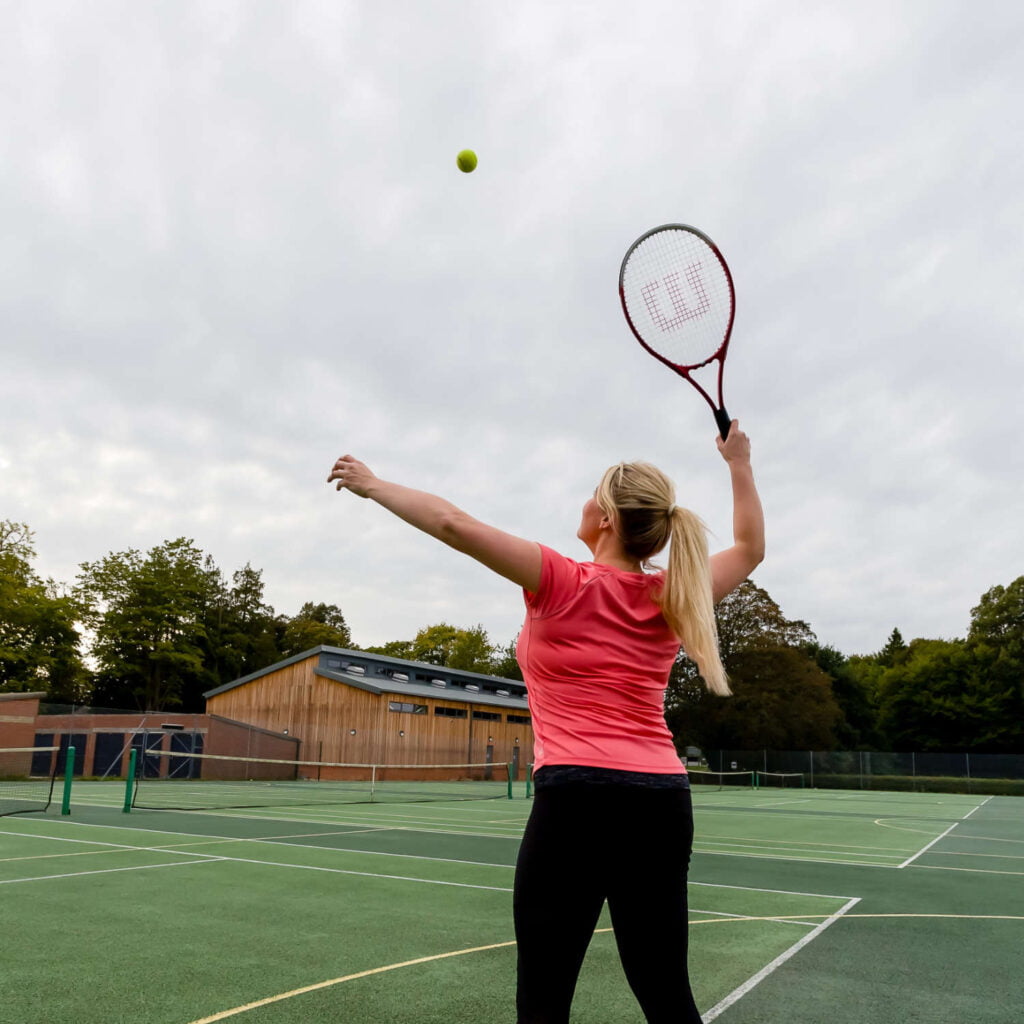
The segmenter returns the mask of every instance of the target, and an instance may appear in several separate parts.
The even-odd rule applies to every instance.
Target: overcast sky
[[[350,451],[385,477],[442,494],[481,518],[585,559],[575,534],[580,508],[608,463],[638,457],[661,465],[713,530],[712,548],[731,543],[729,482],[706,403],[633,341],[618,306],[617,275],[625,248],[649,227],[674,220],[698,225],[722,247],[737,285],[737,316],[726,374],[726,405],[750,435],[768,522],[768,557],[753,579],[844,654],[875,652],[897,626],[906,638],[963,636],[979,595],[1024,573],[1023,427],[1024,5],[1006,2],[558,2],[99,0],[91,3],[0,0],[0,404],[0,517],[27,522],[36,533],[37,572],[71,583],[81,562],[189,536],[228,574],[248,562],[263,570],[268,602],[291,615],[307,600],[339,604],[360,646],[408,638],[427,623],[482,624],[495,642],[510,641],[523,619],[517,588],[324,481],[334,458]],[[466,146],[479,152],[478,171],[460,174],[454,156]]]

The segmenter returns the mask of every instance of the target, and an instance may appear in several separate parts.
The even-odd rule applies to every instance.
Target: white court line
[[[730,1006],[735,1003],[820,934],[860,901],[860,898],[852,898],[845,905],[754,975],[705,1013],[702,1018],[704,1024],[709,1024]]]
[[[792,864],[819,864],[853,866],[863,866],[884,869],[897,869],[897,864],[880,864],[860,861],[803,857],[798,858],[773,856],[767,854],[745,853],[735,853],[724,851],[699,848],[695,846],[694,853],[704,856],[743,857],[751,859],[763,859],[776,860]]]
[[[753,850],[762,852],[794,855],[793,859],[802,861],[807,859],[797,854],[811,854],[821,856],[829,852],[849,856],[865,856],[876,859],[897,859],[904,851],[893,851],[872,853],[861,852],[864,848],[845,849],[834,847],[824,849],[809,849],[799,846],[767,846],[756,843],[735,842],[722,840],[706,840],[700,840],[700,851],[711,852],[720,847],[738,850]],[[704,844],[713,849],[705,850]],[[775,844],[779,841],[767,841]]]
[[[200,857],[196,855],[197,859],[161,864],[146,865],[89,871],[76,872],[52,875],[0,880],[0,885],[73,878],[91,875],[147,870],[158,868],[190,866],[197,864],[217,862],[226,859],[218,857]]]
[[[786,840],[746,836],[726,835],[714,833],[702,833],[696,838],[702,842],[711,843],[721,842],[725,843],[744,842],[755,843],[766,849],[774,847],[789,848],[791,840]],[[864,851],[871,851],[896,855],[902,855],[902,851],[894,851],[890,846],[880,847],[844,842],[842,846],[843,852]],[[822,842],[802,840],[800,844],[803,848],[817,847],[820,852],[837,851],[837,842]]]
[[[928,850],[946,836],[960,824],[956,822],[943,833],[934,839],[912,856],[897,866],[900,869],[907,867]]]
[[[972,816],[975,812],[989,802],[993,798],[990,796],[979,805],[978,805],[960,819],[962,820],[966,820]]]
[[[813,893],[796,891],[761,888],[714,883],[707,883],[690,881],[687,885],[692,886],[726,889],[748,892],[801,896],[840,900],[848,900],[852,898],[844,895]]]
[[[333,853],[347,853],[377,857],[389,857],[492,868],[512,869],[514,865],[382,851],[287,842],[261,837],[236,837],[197,833],[183,833],[157,829],[131,828],[133,832],[172,836],[187,840],[192,839],[231,843],[256,843],[269,842],[276,846]],[[56,841],[119,847],[130,850],[158,850],[172,852],[175,844],[162,844],[150,847],[112,843],[103,843],[97,840],[79,839],[16,832],[0,833]],[[129,830],[127,826],[115,826],[78,822],[61,823],[61,827],[72,825],[85,828],[110,829],[121,831]],[[192,845],[186,842],[178,845],[185,846]],[[347,836],[348,832],[335,834]],[[196,845],[206,845],[197,841]]]
[[[692,907],[688,908],[690,914],[699,914],[722,918],[728,918],[747,921],[752,920],[749,914],[737,914],[717,911],[705,910]],[[775,923],[795,924],[813,928],[817,926],[815,923],[788,917],[784,919],[778,918],[770,919]]]
[[[998,837],[990,837],[964,834],[962,833],[955,837],[956,840],[975,842],[999,842],[1019,844],[1024,844],[1024,839],[1014,839]]]
[[[300,844],[283,843],[274,841],[274,845],[331,852],[345,852],[376,857],[390,857],[511,870],[515,865],[490,863],[370,850],[351,850]],[[173,844],[161,844],[157,846],[142,846],[23,832],[0,832],[4,834],[62,842],[110,847],[122,850],[145,852],[177,852]],[[748,892],[802,896],[841,900],[851,897],[834,894],[826,894],[692,881],[687,886],[726,889]],[[131,828],[130,831],[187,839],[253,843],[264,842],[261,838],[239,838],[205,834],[182,833],[165,830]],[[128,827],[69,821],[48,822],[62,828],[71,827],[106,830],[127,831]],[[249,863],[274,865],[276,862],[231,857],[226,855],[190,854],[181,851],[180,855]],[[404,876],[381,875],[328,868],[311,869],[353,874],[364,874],[369,877],[400,878]],[[307,867],[303,865],[275,864],[278,866]],[[408,879],[415,881],[431,881],[423,879]],[[823,861],[822,863],[843,863],[832,861]],[[461,883],[438,883],[452,885]]]
[[[927,870],[954,871],[973,873],[980,873],[1017,876],[1024,876],[1024,872],[1003,871],[991,869],[958,867],[943,865],[926,865],[916,864],[912,865],[917,869]]]
[[[226,862],[251,864],[259,866],[269,866],[300,870],[307,870],[380,879],[413,882],[435,885],[512,893],[512,887],[500,887],[412,877],[316,866],[231,857],[226,856],[215,858]]]
[[[911,857],[898,865],[899,869],[905,868],[910,865],[932,847],[956,828],[961,822],[966,820],[972,816],[975,812],[989,802],[993,798],[989,796],[946,830]]]
[[[28,833],[7,833],[14,835],[24,835],[34,838],[52,839],[56,841],[107,846],[120,850],[167,853],[210,861],[240,863],[306,870],[364,877],[406,881],[455,887],[505,892],[512,892],[511,888],[464,883],[317,866],[261,860],[257,859],[195,853],[174,849],[172,844],[150,847],[50,836],[41,836]],[[63,875],[43,876],[47,878],[76,877],[80,875],[106,873],[104,870]],[[140,868],[105,869],[111,871],[139,870]],[[160,833],[188,837],[184,833]],[[302,849],[312,848],[301,844],[293,844]],[[36,879],[17,879],[9,881],[40,880]],[[510,865],[492,865],[509,869]],[[107,828],[116,826],[87,826],[91,827]],[[255,841],[259,840],[233,840],[226,841]],[[455,862],[473,864],[477,862]],[[312,849],[330,849],[318,847]],[[186,861],[191,864],[197,861]]]
[[[203,817],[208,816],[262,822],[270,822],[277,821],[311,823],[342,826],[357,825],[374,825],[383,830],[391,830],[474,837],[508,839],[520,839],[522,829],[510,830],[514,834],[505,834],[479,831],[467,831],[455,823],[449,828],[433,828],[415,827],[400,820],[382,819],[378,822],[368,821],[349,821],[326,818],[294,817],[259,815],[226,814],[210,811],[191,811],[183,812]],[[409,819],[410,822],[419,822],[421,819]]]

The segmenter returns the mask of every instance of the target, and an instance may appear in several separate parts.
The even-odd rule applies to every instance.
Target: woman
[[[690,511],[675,505],[673,484],[658,470],[641,462],[610,467],[584,507],[577,535],[592,552],[592,562],[578,563],[544,547],[479,522],[441,498],[381,480],[350,454],[338,459],[328,479],[362,497],[369,497],[412,525],[472,557],[523,588],[528,612],[516,652],[527,685],[535,736],[535,797],[516,868],[514,908],[518,953],[517,1024],[566,1024],[581,963],[604,903],[608,902],[620,957],[629,982],[649,1024],[700,1024],[687,976],[686,878],[694,831],[687,776],[664,720],[663,699],[670,670],[681,643],[713,693],[730,693],[717,650],[713,605],[742,583],[764,557],[763,516],[751,469],[749,440],[734,420],[727,439],[716,441],[732,475],[734,545],[708,558],[704,524]],[[669,545],[666,570],[651,573],[649,560]]]

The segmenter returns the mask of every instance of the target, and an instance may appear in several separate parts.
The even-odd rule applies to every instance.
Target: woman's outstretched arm
[[[536,592],[539,587],[541,571],[541,550],[538,544],[504,532],[475,519],[449,502],[435,495],[379,479],[366,465],[350,455],[344,455],[336,461],[327,481],[335,481],[337,490],[346,489],[357,495],[374,501],[411,525],[453,548],[470,556],[495,572],[531,592]]]
[[[765,552],[765,534],[763,510],[754,481],[750,458],[750,442],[746,434],[739,430],[738,421],[733,420],[727,440],[717,439],[718,447],[729,468],[733,495],[733,546],[710,557],[713,599],[717,603],[738,587],[763,560]]]

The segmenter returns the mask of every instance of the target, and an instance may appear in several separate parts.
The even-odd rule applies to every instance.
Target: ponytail
[[[666,621],[679,638],[686,653],[696,664],[710,692],[722,696],[732,694],[719,652],[705,524],[687,508],[674,507],[671,513],[671,538],[667,568],[664,574],[664,582],[657,597]]]
[[[679,639],[686,653],[696,664],[710,692],[723,696],[732,693],[720,658],[705,526],[691,510],[676,506],[673,484],[661,471],[645,462],[620,463],[606,471],[595,493],[599,506],[614,521],[616,530],[626,552],[647,567],[652,567],[648,559],[669,545],[669,562],[661,586],[652,592],[667,623]]]

